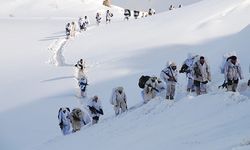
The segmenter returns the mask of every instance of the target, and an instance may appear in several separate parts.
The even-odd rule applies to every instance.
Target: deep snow
[[[0,30],[2,34],[1,55],[1,73],[0,77],[2,86],[0,96],[1,100],[0,117],[1,122],[0,137],[0,149],[13,149],[27,150],[32,149],[68,149],[79,148],[106,149],[172,149],[177,150],[181,149],[236,150],[250,149],[249,124],[249,99],[250,93],[249,88],[239,93],[226,93],[222,90],[217,90],[217,86],[223,82],[223,75],[219,74],[219,68],[223,53],[233,50],[237,52],[241,62],[245,78],[241,83],[242,87],[249,77],[249,45],[250,28],[249,24],[250,2],[246,0],[204,0],[204,1],[172,11],[165,12],[152,17],[124,22],[118,15],[115,21],[108,25],[103,24],[97,28],[93,23],[88,31],[77,35],[75,39],[69,39],[62,49],[56,49],[64,39],[64,25],[74,19],[48,19],[35,18],[20,19],[16,18],[0,19]],[[179,83],[177,87],[176,102],[171,102],[158,98],[139,108],[141,101],[140,90],[137,86],[138,79],[142,74],[153,75],[158,75],[168,60],[173,60],[180,66],[188,52],[206,55],[212,71],[212,81],[209,94],[198,96],[186,96],[185,89],[186,80],[183,74],[179,75]],[[98,94],[102,100],[105,115],[97,125],[83,128],[80,132],[66,136],[62,136],[57,122],[57,111],[62,106],[67,106],[71,108],[80,107],[79,101],[76,97],[76,83],[73,78],[74,72],[73,64],[80,58],[87,60],[89,81],[88,96]],[[120,85],[124,86],[128,98],[129,112],[115,118],[109,100],[112,88]],[[54,50],[59,50],[59,59],[53,59]]]

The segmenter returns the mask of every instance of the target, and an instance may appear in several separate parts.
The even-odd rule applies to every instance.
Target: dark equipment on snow
[[[138,85],[139,87],[143,89],[144,88],[147,81],[149,80],[150,76],[146,76],[142,75],[139,80]]]
[[[248,86],[250,86],[250,80],[248,80]]]

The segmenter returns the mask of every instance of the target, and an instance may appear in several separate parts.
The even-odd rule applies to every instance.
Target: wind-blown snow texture
[[[112,10],[116,15],[115,21],[108,25],[104,23],[97,27],[92,20],[90,29],[85,32],[80,33],[74,38],[65,41],[64,30],[65,24],[74,20],[69,18],[28,18],[37,16],[46,17],[50,14],[51,9],[45,14],[31,10],[38,13],[25,19],[16,16],[24,17],[26,12],[18,8],[14,18],[0,18],[0,31],[2,35],[0,47],[1,52],[0,59],[1,74],[0,111],[0,149],[9,150],[50,150],[59,149],[64,150],[90,148],[95,150],[102,149],[131,149],[184,150],[246,150],[250,149],[250,118],[249,114],[250,100],[250,89],[244,86],[249,77],[250,17],[250,2],[246,0],[204,0],[197,3],[190,0],[190,5],[186,5],[182,8],[164,12],[148,18],[127,21],[123,21],[119,6]],[[201,96],[186,96],[185,90],[186,80],[185,75],[180,73],[175,102],[167,101],[158,97],[143,106],[140,90],[137,85],[139,77],[143,74],[148,75],[158,75],[168,60],[176,61],[179,69],[188,52],[204,55],[208,58],[212,73],[212,83],[209,83],[209,93]],[[80,132],[66,136],[62,135],[58,126],[57,115],[58,109],[64,105],[72,108],[81,106],[79,100],[76,96],[77,92],[77,85],[74,79],[74,70],[73,66],[81,57],[87,61],[87,75],[89,80],[88,97],[97,94],[101,98],[105,114],[97,125],[84,127]],[[245,79],[240,82],[240,92],[234,93],[216,89],[223,81],[223,75],[219,73],[219,68],[223,54],[229,51],[236,51],[240,59]],[[112,89],[118,86],[124,86],[128,99],[129,111],[116,118],[109,102]],[[91,10],[85,13],[93,16],[99,6],[93,1],[89,2]],[[21,4],[23,6],[34,5],[33,1],[25,1],[27,5]],[[15,7],[5,7],[6,11],[0,10],[8,15],[8,10]],[[68,14],[76,18],[74,10]],[[72,5],[76,5],[80,2],[71,1]],[[98,10],[104,12],[106,8],[104,7]],[[7,4],[9,1],[0,1]],[[23,1],[14,1],[19,4]]]

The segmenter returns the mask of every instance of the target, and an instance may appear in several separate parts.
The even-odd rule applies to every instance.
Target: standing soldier
[[[100,115],[103,115],[104,114],[103,111],[100,100],[99,100],[98,96],[95,96],[91,98],[89,102],[88,106],[92,119],[92,124],[94,124],[98,123]]]
[[[118,87],[114,89],[112,93],[111,99],[110,103],[111,101],[111,103],[114,107],[115,114],[116,116],[126,111],[127,109],[127,98],[123,87]]]
[[[84,22],[86,26],[87,27],[90,23],[90,22],[87,16],[84,17]]]
[[[100,13],[97,13],[96,16],[96,22],[98,26],[101,22],[101,18],[102,20]]]
[[[81,97],[85,98],[87,95],[87,88],[88,82],[86,77],[85,76],[81,77],[81,78],[78,82],[79,87],[80,89],[80,93]]]
[[[175,88],[177,81],[177,77],[178,73],[176,64],[172,62],[173,63],[168,63],[168,64],[165,69],[164,68],[161,72],[161,78],[165,81],[167,86],[167,90],[166,99],[168,99],[173,100],[174,98],[175,92]]]
[[[237,61],[237,57],[235,56],[231,56],[228,60],[225,65],[224,73],[225,77],[225,81],[227,81],[227,91],[231,91],[236,92],[237,87],[238,85],[239,79],[243,79],[243,75],[242,73],[240,64]]]
[[[76,63],[78,64],[75,64],[76,69],[76,73],[75,76],[78,81],[83,77],[87,76],[86,75],[86,63],[87,62],[83,61],[83,59],[81,59]]]
[[[106,24],[107,24],[111,22],[111,17],[114,15],[108,10],[107,9],[106,16]]]
[[[75,37],[76,31],[76,23],[74,22],[72,22],[71,25],[70,33],[71,37]]]
[[[206,94],[207,92],[207,85],[208,81],[211,81],[211,75],[209,67],[203,56],[200,56],[200,59],[196,62],[194,64],[192,74],[193,72],[194,82],[196,93],[197,95]]]
[[[192,72],[193,64],[195,63],[195,59],[199,56],[197,55],[193,55],[191,52],[190,54],[189,52],[188,57],[184,62],[182,66],[180,71],[178,72],[182,73],[186,73],[186,77],[188,78],[187,88],[187,92],[194,92],[195,90],[194,83],[193,85],[194,80],[193,79]]]

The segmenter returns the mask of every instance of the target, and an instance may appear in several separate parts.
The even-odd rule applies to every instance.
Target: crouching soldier
[[[238,85],[239,79],[243,79],[243,77],[240,64],[237,61],[237,57],[235,56],[231,56],[229,60],[226,62],[224,72],[225,77],[225,81],[227,81],[227,91],[231,91],[236,92],[237,87]]]
[[[193,73],[195,89],[197,95],[206,94],[207,92],[207,85],[208,81],[211,81],[211,75],[209,67],[203,56],[200,56],[200,59],[196,62],[194,63],[192,73]]]
[[[92,119],[92,124],[94,124],[98,123],[100,115],[103,115],[104,114],[103,111],[100,100],[99,100],[98,96],[95,96],[91,98],[89,102],[88,106]]]
[[[177,81],[177,77],[178,73],[177,69],[176,64],[172,62],[173,63],[168,63],[167,67],[161,71],[161,78],[166,82],[167,88],[166,99],[168,99],[173,100],[174,98],[175,92],[175,88]]]
[[[116,116],[126,111],[127,109],[127,98],[125,93],[123,87],[118,87],[113,90],[110,102],[114,107],[115,114]]]
[[[59,125],[61,130],[64,136],[65,135],[70,134],[71,132],[71,126],[70,122],[71,124],[70,117],[70,110],[67,106],[66,108],[60,108],[58,114]]]

